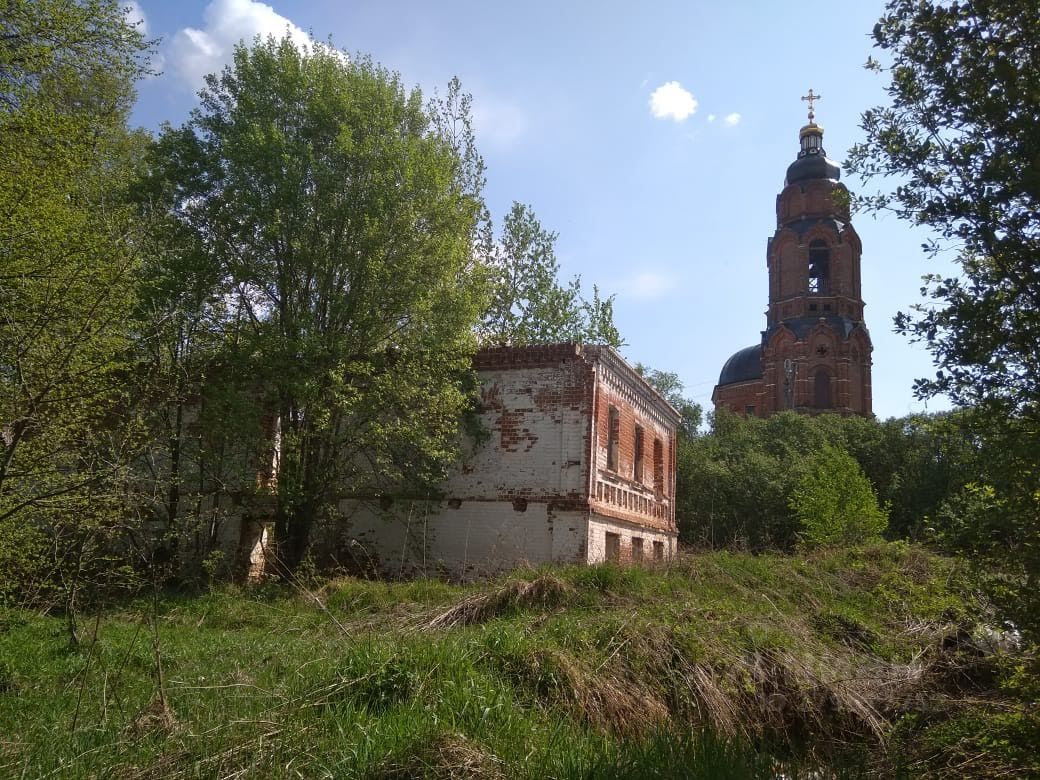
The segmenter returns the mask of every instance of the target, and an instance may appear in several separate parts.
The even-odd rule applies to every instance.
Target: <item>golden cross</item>
[[[813,123],[815,116],[813,102],[822,98],[822,96],[814,94],[814,93],[811,87],[807,96],[802,96],[801,99],[808,102],[809,108],[808,118],[811,124]]]

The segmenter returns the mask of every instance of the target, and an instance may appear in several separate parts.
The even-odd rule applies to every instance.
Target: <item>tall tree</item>
[[[848,169],[867,178],[900,177],[895,190],[861,198],[860,205],[874,211],[888,209],[910,222],[932,228],[939,234],[926,247],[933,254],[952,246],[957,251],[962,274],[958,277],[927,276],[925,292],[930,300],[897,318],[898,329],[930,346],[938,366],[937,375],[916,385],[920,396],[945,393],[962,405],[997,405],[1003,413],[1037,412],[1040,390],[1040,275],[1036,261],[1040,246],[1040,42],[1034,31],[1040,26],[1040,7],[1032,0],[964,0],[952,3],[915,0],[891,0],[874,31],[875,44],[892,60],[887,67],[872,59],[867,66],[892,77],[887,89],[892,104],[867,110],[861,120],[866,139],[850,149]]]
[[[126,10],[115,0],[9,0],[0,19],[0,526],[29,538],[47,528],[84,529],[87,518],[104,516],[120,490],[115,476],[125,465],[125,430],[114,423],[122,413],[127,373],[128,319],[132,304],[136,260],[132,245],[133,219],[124,193],[141,140],[127,131],[126,118],[133,99],[133,81],[145,72],[148,46],[139,31],[125,23]],[[87,541],[78,533],[53,549],[74,554]]]
[[[613,297],[601,298],[598,289],[594,287],[592,301],[582,299],[580,278],[576,277],[563,284],[559,279],[559,264],[555,253],[556,233],[545,230],[530,206],[514,202],[503,223],[499,240],[495,242],[488,239],[479,245],[490,279],[491,299],[478,330],[483,343],[519,345],[570,341],[607,344],[616,348],[623,344],[613,321]]]
[[[932,254],[950,246],[956,250],[961,274],[950,278],[928,275],[922,292],[930,300],[897,317],[897,329],[929,346],[938,368],[934,377],[916,383],[919,396],[946,393],[958,404],[975,407],[989,440],[1003,440],[1000,474],[990,473],[1004,525],[1015,532],[995,533],[989,550],[1023,587],[1002,588],[1016,593],[1021,614],[1040,615],[1040,384],[1040,116],[1040,8],[1034,0],[890,0],[874,32],[875,45],[891,60],[888,66],[871,59],[867,66],[890,74],[890,105],[866,110],[861,121],[866,139],[851,150],[849,169],[866,177],[899,177],[896,189],[861,199],[861,204],[872,210],[890,209],[903,219],[935,229],[938,237],[925,246]]]
[[[483,294],[472,251],[475,225],[481,211],[479,157],[469,152],[467,135],[446,133],[445,117],[425,109],[418,91],[406,92],[397,76],[361,57],[348,58],[320,44],[304,52],[288,40],[267,39],[236,48],[233,64],[208,80],[200,105],[184,128],[166,130],[167,166],[176,182],[176,216],[195,233],[245,324],[234,335],[252,362],[252,389],[256,405],[279,424],[280,466],[277,481],[276,541],[281,559],[290,569],[301,560],[314,525],[341,496],[427,491],[451,461],[458,420],[467,402],[466,381]]]

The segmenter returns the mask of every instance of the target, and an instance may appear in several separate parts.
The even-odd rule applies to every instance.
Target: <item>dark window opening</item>
[[[664,543],[659,541],[653,541],[653,557],[655,561],[664,561]]]
[[[635,428],[633,480],[639,483],[643,483],[644,473],[644,431],[643,427],[637,425]]]
[[[828,312],[832,310],[832,308],[831,304],[824,304],[823,310]]]
[[[607,465],[608,470],[618,471],[618,453],[620,433],[620,414],[618,409],[614,407],[610,407],[608,417]]]
[[[653,459],[654,481],[654,489],[659,495],[664,493],[664,469],[663,444],[660,439],[654,439]]]
[[[820,368],[815,372],[814,379],[814,407],[821,409],[829,408],[832,406],[831,395],[831,388],[830,375],[826,369]]]
[[[633,561],[643,561],[643,539],[640,537],[632,537],[631,543],[632,549],[632,557]]]
[[[620,538],[619,534],[607,532],[605,541],[606,545],[605,553],[607,561],[616,563],[620,561]]]
[[[811,303],[808,307],[810,311],[817,311],[818,307],[816,303]]]
[[[753,405],[745,405],[745,416],[755,416],[756,407]]]
[[[526,512],[528,505],[527,499],[519,498],[513,500],[512,504],[514,511],[519,512]]]
[[[811,242],[809,249],[809,286],[808,290],[810,294],[823,294],[829,292],[829,250],[825,242],[821,240]]]

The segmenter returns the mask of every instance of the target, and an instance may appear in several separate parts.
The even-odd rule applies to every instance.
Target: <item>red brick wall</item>
[[[632,398],[632,394],[602,381],[597,385],[595,408],[596,452],[592,496],[593,510],[601,514],[651,528],[668,531],[674,530],[674,447],[675,429],[666,425],[646,408],[646,404]],[[618,445],[618,469],[608,469],[609,411],[612,405],[620,412],[620,433]],[[643,475],[635,474],[635,437],[637,425],[643,428],[644,437]],[[654,469],[654,439],[661,441],[661,466],[664,478],[661,492],[655,490]]]

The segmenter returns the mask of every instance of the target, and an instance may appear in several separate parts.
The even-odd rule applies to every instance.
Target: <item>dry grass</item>
[[[558,606],[573,589],[570,585],[551,575],[542,575],[533,580],[513,580],[494,590],[469,596],[447,610],[436,615],[426,623],[425,629],[432,630],[479,624],[521,609],[536,607],[547,608]]]
[[[523,673],[529,683],[536,681],[545,696],[556,703],[563,704],[581,720],[593,727],[619,735],[640,735],[652,732],[668,723],[670,714],[665,698],[646,681],[621,665],[614,665],[606,669],[590,669],[562,650],[555,648],[542,648],[535,651],[526,659],[527,669]]]
[[[501,761],[490,752],[460,734],[441,734],[413,750],[404,761],[389,761],[380,769],[375,772],[375,777],[387,780],[410,780],[414,778],[428,778],[432,780],[503,780],[506,776]]]

